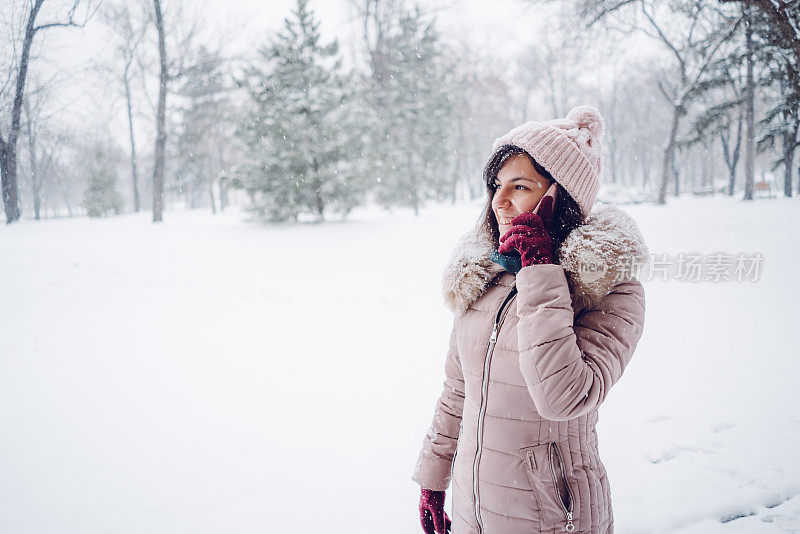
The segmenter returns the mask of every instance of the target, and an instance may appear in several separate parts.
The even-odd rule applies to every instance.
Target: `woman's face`
[[[498,225],[500,237],[504,235],[511,227],[511,220],[518,215],[527,212],[532,212],[552,182],[537,172],[526,154],[516,154],[508,159],[498,173],[495,183],[496,189],[492,201],[492,208]]]

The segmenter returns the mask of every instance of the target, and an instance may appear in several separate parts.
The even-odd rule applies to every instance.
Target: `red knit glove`
[[[512,226],[504,236],[500,237],[500,246],[498,250],[499,254],[507,254],[515,250],[520,253],[522,267],[538,264],[555,264],[554,244],[549,231],[551,227],[553,214],[553,198],[546,195],[541,201],[536,213],[527,212],[519,215],[511,221]]]
[[[451,525],[451,521],[444,511],[445,492],[422,489],[419,506],[420,518],[423,530],[427,534],[444,534],[450,532]]]

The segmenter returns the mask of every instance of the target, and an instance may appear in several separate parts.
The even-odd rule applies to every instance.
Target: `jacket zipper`
[[[483,427],[486,409],[486,399],[488,391],[489,375],[490,362],[497,339],[498,333],[507,313],[508,306],[515,296],[517,292],[515,281],[511,289],[497,312],[487,350],[484,365],[481,392],[481,398],[477,431],[477,444],[476,453],[473,465],[473,492],[475,513],[479,534],[483,534],[483,527],[480,515],[480,505],[478,483],[478,472],[480,459],[482,451],[483,431]]]
[[[558,501],[565,515],[566,521],[565,531],[570,532],[574,531],[575,527],[573,523],[573,507],[574,499],[564,471],[564,466],[560,451],[556,442],[550,442],[550,448],[549,455],[554,485],[557,495]],[[561,496],[560,485],[556,477],[559,477],[567,491],[569,499],[569,508],[565,505]],[[554,458],[554,453],[559,465],[559,474],[556,473]]]

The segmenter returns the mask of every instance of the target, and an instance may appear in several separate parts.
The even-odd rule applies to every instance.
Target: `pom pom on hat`
[[[587,129],[592,137],[599,138],[603,136],[605,132],[605,125],[604,120],[598,110],[591,106],[584,105],[573,108],[567,115],[567,119],[571,120],[578,124],[579,128],[583,128]]]

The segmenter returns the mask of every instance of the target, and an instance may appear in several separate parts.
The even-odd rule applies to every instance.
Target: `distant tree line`
[[[368,204],[418,211],[429,202],[480,198],[484,193],[479,176],[493,139],[523,121],[564,116],[571,107],[585,102],[599,106],[607,122],[606,163],[602,201],[664,203],[670,195],[741,194],[746,200],[778,188],[786,197],[800,192],[795,155],[800,127],[800,2],[763,0],[662,2],[657,0],[519,1],[520,9],[549,9],[548,27],[539,28],[537,39],[506,55],[476,45],[469,36],[444,36],[437,21],[438,12],[407,0],[348,0],[356,49],[346,56],[338,39],[324,39],[312,2],[298,0],[279,31],[263,40],[254,54],[242,56],[228,50],[225,34],[209,37],[201,10],[183,0],[103,0],[11,0],[0,49],[0,168],[6,221],[13,222],[24,212],[35,218],[78,215],[103,216],[149,208],[156,222],[172,204],[218,211],[240,204],[262,220],[274,222],[344,218],[356,207]],[[50,50],[37,42],[41,33],[88,26],[103,29],[108,45],[91,66],[92,80],[102,79],[104,100],[98,104],[99,124],[84,125],[58,108],[59,81],[41,67]],[[633,58],[625,47],[638,35],[653,40],[662,50],[651,57]]]
[[[752,199],[757,186],[774,186],[756,178],[756,157],[763,156],[762,173],[783,169],[782,190],[785,196],[792,196],[794,188],[800,195],[800,183],[795,180],[794,154],[799,143],[800,115],[800,2],[764,0],[694,0],[679,2],[664,2],[657,0],[584,0],[569,2],[580,22],[598,33],[643,33],[658,42],[672,59],[661,72],[655,71],[653,79],[663,98],[660,106],[671,108],[668,129],[663,142],[656,201],[663,204],[669,191],[678,196],[685,181],[680,179],[681,171],[696,173],[699,166],[704,179],[700,186],[713,194],[717,186],[708,183],[708,161],[723,160],[729,173],[725,193],[734,195],[739,160],[744,159],[743,199]],[[681,166],[680,157],[692,158],[698,147],[713,158]]]

